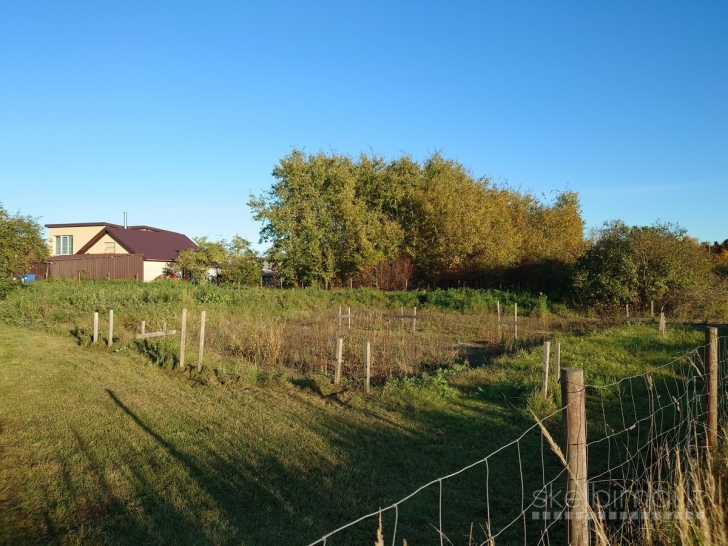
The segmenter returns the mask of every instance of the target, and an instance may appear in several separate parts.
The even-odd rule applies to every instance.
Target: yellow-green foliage
[[[405,258],[413,261],[414,267],[407,282],[419,281],[423,283],[465,281],[484,276],[493,279],[502,275],[504,269],[548,260],[569,265],[580,255],[583,249],[583,224],[577,195],[570,191],[559,192],[552,204],[543,204],[535,196],[483,178],[478,180],[459,163],[435,154],[420,164],[405,156],[389,161],[377,156],[362,154],[358,160],[339,154],[306,155],[301,150],[295,150],[280,161],[273,171],[275,182],[268,194],[250,200],[257,220],[264,222],[262,237],[273,244],[272,256],[280,265],[282,275],[289,283],[320,284],[348,284],[348,280],[383,263],[394,263]],[[385,281],[374,278],[376,285]]]

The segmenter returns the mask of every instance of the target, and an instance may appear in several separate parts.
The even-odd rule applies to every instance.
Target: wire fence
[[[573,400],[529,427],[516,438],[466,467],[432,480],[395,502],[330,531],[308,546],[373,543],[381,519],[386,543],[394,546],[414,537],[430,537],[427,543],[491,546],[498,544],[569,544],[567,521],[573,517],[567,482],[574,474],[565,464],[566,427],[560,427],[558,417],[576,409]],[[705,357],[708,346],[700,346],[671,361],[640,374],[616,380],[607,384],[585,384],[579,387],[584,395],[586,409],[578,425],[592,437],[584,443],[587,454],[589,519],[600,519],[603,526],[623,532],[645,516],[645,507],[651,507],[651,517],[674,518],[685,516],[675,512],[669,485],[675,477],[675,465],[670,463],[671,452],[687,458],[695,456],[705,446],[708,388]],[[724,338],[718,338],[718,392],[725,393],[728,386],[728,344]],[[720,411],[728,411],[728,397],[721,396]],[[471,522],[467,528],[461,528],[464,518]]]

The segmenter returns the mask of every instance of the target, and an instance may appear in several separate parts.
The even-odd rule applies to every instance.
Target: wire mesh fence
[[[381,524],[385,543],[395,545],[417,537],[428,537],[427,543],[493,546],[497,544],[574,544],[579,542],[567,534],[569,520],[584,516],[584,525],[628,536],[642,517],[662,518],[697,517],[701,514],[678,514],[670,486],[675,480],[676,465],[671,462],[671,454],[687,459],[698,456],[706,448],[709,384],[706,375],[707,346],[700,346],[671,361],[642,373],[603,384],[583,384],[578,386],[585,399],[585,413],[576,413],[577,427],[589,432],[580,439],[587,454],[586,493],[589,506],[587,515],[572,513],[575,502],[568,483],[575,478],[566,426],[559,426],[559,418],[577,410],[573,401],[566,402],[562,380],[562,407],[524,430],[518,437],[464,468],[433,479],[399,500],[334,529],[308,546],[372,543]],[[718,391],[725,394],[728,387],[728,345],[725,338],[718,338]],[[725,412],[728,397],[722,395],[719,410]],[[465,528],[460,527],[464,518],[472,522]]]

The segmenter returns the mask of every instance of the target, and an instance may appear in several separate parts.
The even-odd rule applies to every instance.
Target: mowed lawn
[[[537,345],[484,363],[482,367],[452,375],[395,381],[368,394],[350,384],[335,387],[323,376],[301,376],[277,368],[254,369],[234,385],[217,383],[213,372],[168,371],[154,365],[132,345],[83,347],[73,336],[0,324],[0,544],[230,544],[253,545],[308,544],[343,524],[399,500],[422,485],[479,460],[522,434],[533,422],[528,405],[544,416],[557,409],[558,399],[542,400],[540,388],[542,350]],[[440,543],[437,531],[441,501],[443,529],[453,544],[467,544],[471,526],[482,543],[487,516],[496,528],[518,521],[500,537],[499,544],[523,543],[524,524],[518,515],[547,476],[556,476],[561,467],[536,432],[483,464],[444,482],[441,498],[436,484],[400,506],[396,543],[405,537],[410,545]],[[703,342],[702,330],[689,327],[671,327],[666,338],[658,336],[656,326],[620,326],[580,337],[561,337],[563,366],[584,366],[587,382],[603,385],[665,363]],[[374,543],[377,522],[373,518],[329,539],[326,546]],[[590,438],[596,438],[604,428],[602,407],[588,413]],[[394,525],[394,511],[384,514],[384,529],[388,544]],[[619,398],[606,407],[607,415],[623,416]],[[537,543],[539,531],[529,520],[527,534]],[[559,419],[546,421],[559,439]]]
[[[424,483],[473,462],[517,435],[527,424],[522,415],[506,404],[487,400],[470,384],[471,394],[444,400],[402,403],[379,392],[368,396],[354,389],[325,394],[312,382],[271,377],[230,388],[157,368],[135,350],[110,351],[104,347],[79,347],[71,337],[12,327],[0,322],[0,544],[307,544],[336,527],[402,497]],[[449,507],[455,541],[462,542],[471,522],[483,518],[484,500],[472,501],[473,475],[451,486]],[[400,513],[423,524],[408,536],[406,522],[399,527],[412,544],[436,540],[437,494],[435,490],[414,500]],[[370,521],[348,537],[328,544],[373,543],[377,522]]]

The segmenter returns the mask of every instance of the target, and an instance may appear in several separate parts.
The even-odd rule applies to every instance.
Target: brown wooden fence
[[[78,255],[56,256],[46,261],[33,261],[31,274],[35,274],[37,280],[45,280],[49,278],[66,278],[86,280],[123,279],[143,280],[143,254],[105,254],[103,255]]]

